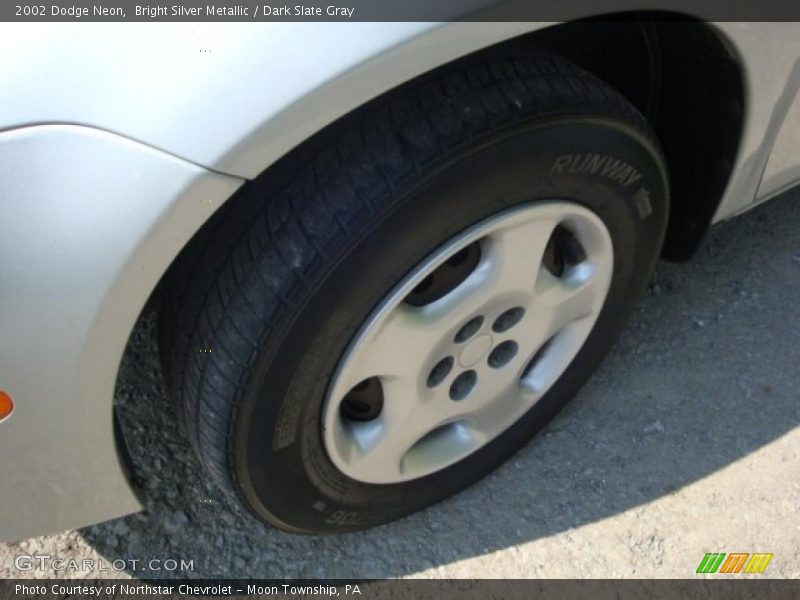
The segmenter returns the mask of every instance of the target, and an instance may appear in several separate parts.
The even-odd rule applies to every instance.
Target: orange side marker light
[[[11,396],[7,393],[1,390],[0,391],[0,421],[2,421],[6,418],[12,413],[14,406]]]

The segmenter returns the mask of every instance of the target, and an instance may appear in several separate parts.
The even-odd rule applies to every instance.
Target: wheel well
[[[650,11],[612,14],[555,25],[510,39],[462,57],[453,62],[479,62],[498,57],[519,57],[544,49],[571,60],[615,88],[643,113],[653,127],[664,149],[670,175],[672,206],[662,257],[676,261],[688,260],[700,244],[726,189],[740,141],[744,110],[744,89],[742,67],[733,49],[712,25],[673,13]],[[380,100],[383,95],[355,109],[305,141],[268,168],[270,176],[244,185],[277,186],[292,174],[294,157],[308,148],[322,144],[361,110]],[[175,259],[152,295],[149,304],[159,295],[164,281],[175,275],[176,265],[183,262],[214,222],[213,217],[194,236]],[[437,69],[403,83],[386,94],[417,85],[433,74]],[[234,197],[226,206],[238,201]],[[446,69],[454,63],[440,66]]]
[[[454,63],[480,63],[495,58],[519,57],[546,50],[570,60],[609,84],[627,98],[649,121],[662,145],[670,174],[671,210],[662,256],[666,260],[681,261],[689,260],[701,243],[726,190],[740,144],[744,113],[744,80],[742,66],[734,49],[715,26],[676,13],[649,11],[612,14],[560,24],[507,40],[457,59]],[[294,150],[318,143],[341,126],[359,110],[379,101],[380,96],[327,127]],[[277,180],[290,164],[296,151],[291,151],[270,169]],[[404,83],[386,94],[421,83],[437,69]],[[450,68],[452,62],[438,68]]]
[[[717,30],[711,25],[670,13],[643,12],[608,16],[563,24],[519,38],[512,43],[546,48],[573,61],[614,87],[629,99],[650,121],[663,146],[670,173],[672,196],[671,214],[662,257],[681,262],[690,258],[701,242],[728,184],[740,142],[744,111],[744,87],[742,69],[736,54]]]
[[[643,113],[654,129],[663,146],[670,174],[672,206],[662,257],[676,262],[689,259],[700,244],[727,187],[740,142],[744,111],[744,88],[742,68],[734,50],[712,25],[673,13],[652,11],[620,13],[559,24],[513,38],[462,57],[453,62],[479,62],[498,57],[512,57],[547,50],[571,60],[615,88]],[[294,172],[293,159],[309,147],[320,145],[363,109],[380,100],[385,94],[355,109],[305,141],[268,168],[270,176],[244,185],[277,186]],[[210,221],[193,237],[161,280],[167,279],[183,255],[191,253],[196,240],[211,226]],[[434,73],[437,69],[403,83],[386,94],[419,84]],[[454,63],[440,66],[446,69]]]
[[[453,62],[481,62],[492,58],[522,56],[544,49],[571,60],[615,88],[643,113],[653,127],[663,147],[670,174],[672,211],[661,257],[675,261],[689,260],[699,246],[721,201],[731,175],[740,143],[744,112],[744,83],[742,67],[734,49],[714,26],[674,13],[650,11],[621,13],[559,24],[516,37],[460,58]],[[271,184],[276,184],[292,171],[293,158],[304,149],[324,142],[328,135],[338,130],[360,110],[380,101],[379,97],[356,109],[317,133],[269,167]],[[421,83],[437,69],[402,84],[386,94]],[[438,68],[450,68],[451,63]]]

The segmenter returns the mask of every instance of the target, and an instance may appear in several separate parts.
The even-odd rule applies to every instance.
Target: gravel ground
[[[256,525],[232,507],[206,479],[191,454],[163,388],[154,339],[155,315],[145,316],[135,332],[123,364],[117,399],[147,501],[147,511],[80,530],[0,546],[0,576],[52,576],[54,571],[18,572],[13,565],[15,555],[41,553],[65,558],[117,560],[192,559],[192,572],[121,571],[115,576],[344,577],[691,577],[705,552],[774,552],[767,574],[774,577],[800,577],[800,405],[797,394],[800,383],[800,187],[738,219],[717,227],[696,258],[686,265],[659,264],[647,295],[611,356],[570,406],[538,437],[496,473],[452,499],[404,520],[368,532],[332,537],[295,536]],[[89,571],[65,574],[76,578],[97,575]]]

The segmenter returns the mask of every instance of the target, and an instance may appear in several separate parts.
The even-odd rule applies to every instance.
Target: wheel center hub
[[[492,336],[488,334],[483,334],[470,341],[460,354],[458,360],[460,365],[465,368],[471,367],[475,365],[486,356],[491,349],[493,344]]]

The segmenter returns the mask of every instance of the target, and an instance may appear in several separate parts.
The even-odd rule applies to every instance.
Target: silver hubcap
[[[566,369],[587,338],[604,303],[613,273],[613,247],[607,228],[594,213],[572,202],[552,201],[512,209],[481,222],[441,247],[404,279],[369,318],[350,345],[332,381],[323,411],[323,440],[331,461],[347,476],[366,483],[383,484],[398,483],[431,474],[471,454],[508,428],[537,402]],[[473,267],[428,303],[411,302],[411,298],[467,250],[480,251]]]

